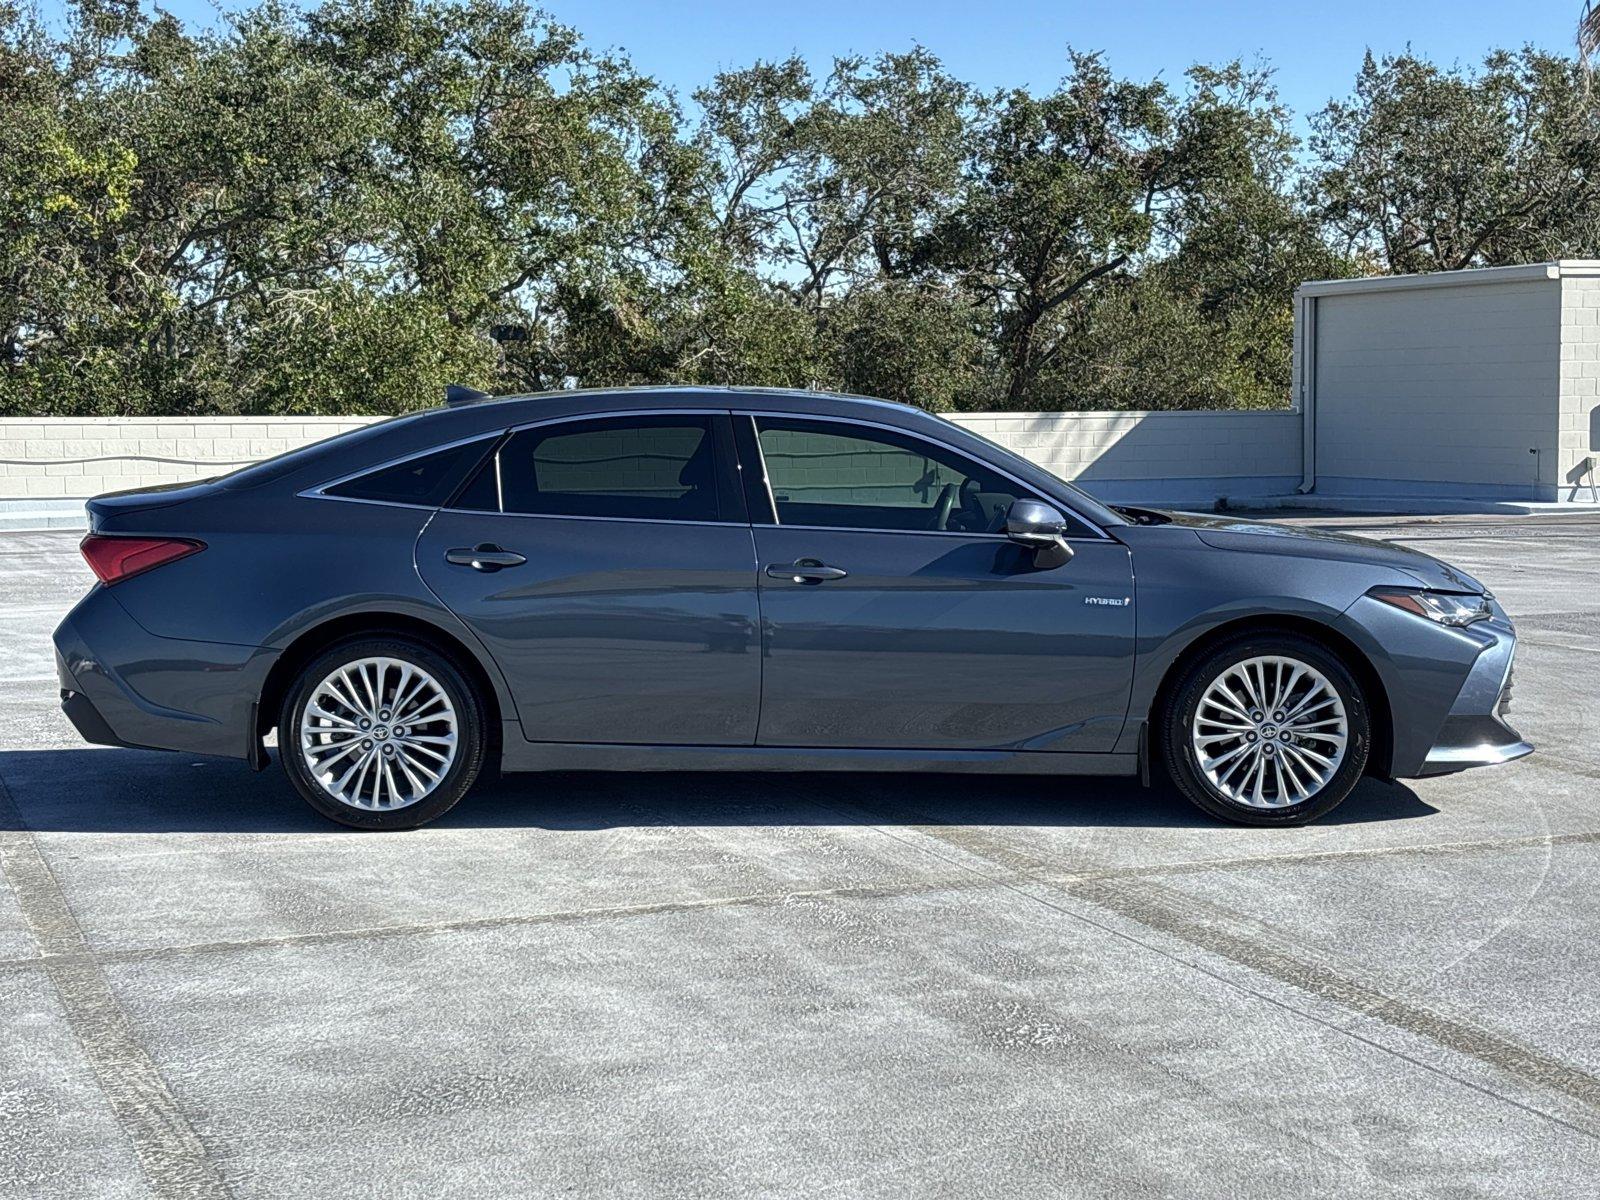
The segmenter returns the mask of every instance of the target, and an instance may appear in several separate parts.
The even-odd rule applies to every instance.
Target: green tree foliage
[[[0,413],[390,413],[434,404],[449,381],[496,391],[653,382],[810,386],[886,396],[936,409],[1275,406],[1287,403],[1293,287],[1305,278],[1365,271],[1429,270],[1600,252],[1595,119],[1588,81],[1572,60],[1530,51],[1492,55],[1479,71],[1443,70],[1409,56],[1365,63],[1351,95],[1318,115],[1303,146],[1262,68],[1197,66],[1176,83],[1122,79],[1099,56],[1069,55],[1056,88],[979,94],[924,50],[838,59],[824,71],[795,58],[722,73],[683,101],[521,0],[327,0],[303,11],[265,0],[213,32],[194,32],[132,0],[75,0],[58,28],[11,0],[0,0]]]
[[[1320,165],[1307,183],[1313,206],[1337,251],[1351,257],[1363,270],[1404,273],[1532,261],[1566,255],[1592,258],[1600,249],[1600,118],[1588,82],[1577,62],[1530,49],[1490,54],[1480,71],[1445,70],[1409,55],[1364,61],[1351,98],[1330,104],[1315,120],[1311,145]]]

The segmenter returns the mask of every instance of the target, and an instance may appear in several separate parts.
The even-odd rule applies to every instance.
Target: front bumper
[[[1497,604],[1494,619],[1483,623],[1480,631],[1489,635],[1489,643],[1476,659],[1418,773],[1424,776],[1447,774],[1479,766],[1497,765],[1531,754],[1535,748],[1507,723],[1512,689],[1512,669],[1515,652],[1515,631]]]
[[[1532,754],[1534,747],[1509,726],[1494,717],[1453,717],[1447,718],[1439,740],[1428,754],[1420,774],[1426,776],[1447,774],[1475,767],[1501,764]]]

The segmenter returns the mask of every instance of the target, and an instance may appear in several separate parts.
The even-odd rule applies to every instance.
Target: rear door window
[[[725,418],[710,414],[661,414],[562,422],[519,431],[511,436],[464,492],[462,507],[497,509],[509,514],[705,522],[744,519],[728,481]]]

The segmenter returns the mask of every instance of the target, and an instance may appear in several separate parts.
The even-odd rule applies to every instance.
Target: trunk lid
[[[142,512],[174,506],[212,494],[216,489],[216,479],[195,480],[106,493],[85,501],[91,532],[114,531],[131,527],[128,519]]]

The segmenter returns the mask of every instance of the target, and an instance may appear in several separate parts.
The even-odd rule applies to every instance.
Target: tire
[[[1338,656],[1309,637],[1285,633],[1243,634],[1219,644],[1187,667],[1176,682],[1161,718],[1161,743],[1168,771],[1179,790],[1203,811],[1224,821],[1261,826],[1301,825],[1325,815],[1345,799],[1365,772],[1371,744],[1369,707],[1359,683]],[[1273,718],[1280,713],[1287,717],[1287,731]]]
[[[331,647],[304,667],[288,690],[279,717],[279,751],[291,785],[315,810],[337,823],[368,830],[410,829],[431,822],[450,810],[473,785],[483,765],[486,751],[484,704],[475,687],[451,657],[421,643],[395,637],[351,639]]]

